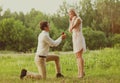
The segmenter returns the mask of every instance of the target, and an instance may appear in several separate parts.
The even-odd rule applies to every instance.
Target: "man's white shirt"
[[[47,56],[49,51],[49,48],[52,47],[57,46],[61,43],[62,39],[62,37],[60,37],[54,41],[54,40],[50,38],[49,33],[47,31],[43,31],[39,34],[38,39],[38,44],[36,54],[37,56],[41,55],[42,56]]]

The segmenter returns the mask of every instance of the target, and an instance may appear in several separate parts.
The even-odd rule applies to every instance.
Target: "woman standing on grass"
[[[73,50],[76,55],[78,70],[78,78],[80,78],[84,77],[85,73],[84,72],[84,61],[82,57],[83,52],[87,51],[86,50],[86,46],[84,37],[82,33],[82,19],[78,16],[77,15],[77,14],[74,9],[70,9],[69,12],[69,32],[73,33],[72,34],[73,49]]]

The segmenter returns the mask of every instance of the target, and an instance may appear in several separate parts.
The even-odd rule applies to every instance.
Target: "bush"
[[[120,44],[120,34],[116,34],[114,35],[113,36],[111,39],[112,43],[112,46],[119,46]]]
[[[62,50],[63,51],[70,51],[74,48],[71,46],[73,46],[72,42],[72,38],[71,33],[70,34],[67,30],[65,33],[66,33],[66,38],[63,43]]]
[[[86,43],[87,48],[92,50],[97,49],[99,49],[105,47],[107,42],[107,39],[105,35],[102,31],[94,31],[90,28],[83,28],[83,33],[85,37]]]
[[[23,51],[25,52],[32,49],[36,44],[36,42],[34,41],[36,41],[35,37],[36,39],[35,32],[34,34],[33,30],[30,29],[25,27],[21,21],[17,20],[16,20],[13,18],[9,18],[5,19],[4,18],[1,22],[0,20],[0,49],[3,50],[10,50],[19,51]]]

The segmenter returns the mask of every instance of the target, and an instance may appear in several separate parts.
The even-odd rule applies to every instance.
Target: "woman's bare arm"
[[[77,26],[81,24],[81,20],[79,19],[77,19],[76,23],[70,28],[73,29]]]

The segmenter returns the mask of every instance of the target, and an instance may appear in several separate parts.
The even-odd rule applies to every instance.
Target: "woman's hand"
[[[69,28],[69,32],[72,33],[72,28]]]

